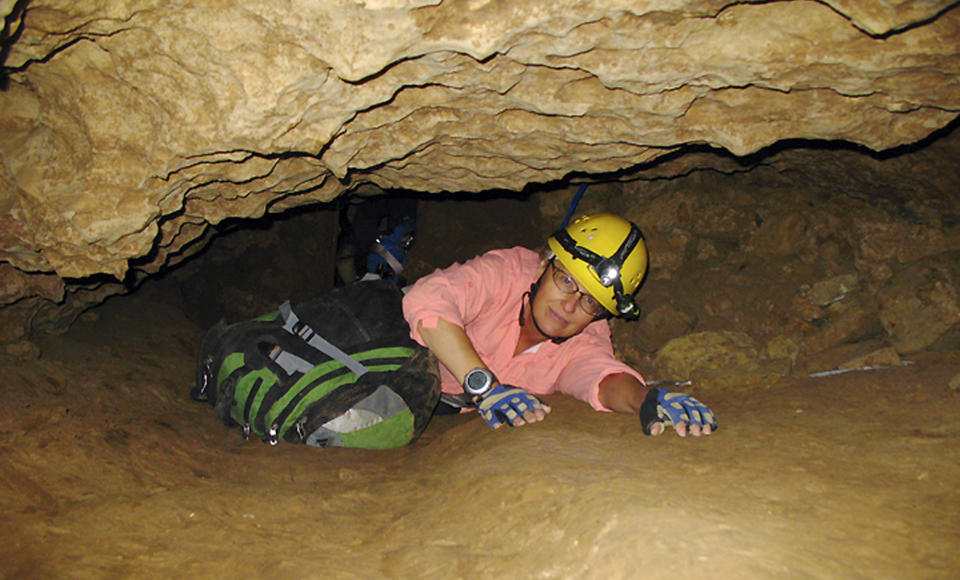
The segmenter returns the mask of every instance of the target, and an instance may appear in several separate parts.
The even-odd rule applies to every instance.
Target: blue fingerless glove
[[[695,424],[701,427],[708,425],[715,431],[718,425],[714,416],[710,409],[691,396],[683,393],[676,393],[665,389],[655,388],[650,390],[645,398],[640,410],[640,418],[643,431],[646,435],[650,435],[653,426],[662,423],[665,427],[682,423],[687,423],[688,427]]]
[[[542,410],[543,406],[540,400],[523,389],[509,385],[498,384],[482,397],[478,404],[478,412],[492,429],[496,428],[506,420],[512,427],[518,419],[522,419],[526,412],[532,410]]]

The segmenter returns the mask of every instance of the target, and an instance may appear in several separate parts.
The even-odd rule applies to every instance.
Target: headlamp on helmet
[[[634,223],[612,214],[595,214],[581,217],[549,238],[548,245],[560,261],[585,289],[613,315],[636,319],[639,315],[639,308],[635,302],[633,296],[646,273],[648,261],[647,252],[642,233]]]
[[[610,259],[602,259],[594,268],[602,285],[606,287],[612,286],[615,282],[619,280],[620,276],[619,266]]]

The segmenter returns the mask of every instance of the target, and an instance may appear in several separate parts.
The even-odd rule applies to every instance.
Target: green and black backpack
[[[358,281],[332,290],[318,298],[295,306],[285,303],[276,311],[249,321],[227,325],[221,321],[207,332],[200,347],[196,386],[190,393],[195,400],[210,402],[227,426],[242,426],[244,439],[253,434],[274,445],[280,440],[316,446],[336,446],[381,449],[397,447],[413,442],[424,430],[439,400],[440,390],[435,357],[409,337],[409,328],[402,314],[402,293],[391,280]]]

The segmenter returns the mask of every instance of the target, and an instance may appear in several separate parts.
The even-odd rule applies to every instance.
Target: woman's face
[[[541,265],[540,274],[547,273],[541,279],[542,281],[533,302],[532,311],[538,324],[544,333],[554,337],[569,337],[578,333],[595,320],[595,316],[579,305],[582,294],[588,294],[563,267],[557,260],[551,260]],[[569,279],[576,287],[576,291],[567,294],[561,290],[556,281],[557,276]]]

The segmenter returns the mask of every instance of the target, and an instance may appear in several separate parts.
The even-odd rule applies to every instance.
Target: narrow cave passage
[[[511,193],[465,196],[430,196],[404,192],[393,192],[324,204],[253,222],[226,223],[221,232],[198,258],[144,285],[146,290],[182,309],[190,320],[207,328],[221,318],[233,323],[263,314],[285,300],[305,301],[349,279],[358,279],[364,274],[370,245],[377,235],[388,233],[406,215],[416,220],[415,239],[407,253],[402,281],[410,283],[433,270],[493,249],[518,245],[538,247],[549,233],[541,227],[539,199],[534,193]]]
[[[64,336],[42,338],[39,358],[6,365],[8,401],[3,407],[2,506],[12,533],[0,556],[10,577],[270,576],[388,578],[514,577],[581,578],[680,577],[949,577],[960,568],[958,556],[960,398],[954,385],[960,364],[954,331],[943,331],[925,348],[900,354],[880,320],[885,287],[868,276],[892,261],[866,253],[893,238],[914,249],[944,244],[930,259],[954,256],[957,227],[955,208],[941,198],[849,195],[851,188],[824,188],[833,166],[798,180],[804,169],[768,163],[750,171],[695,171],[682,178],[591,184],[578,209],[618,211],[641,223],[650,244],[654,270],[641,291],[644,316],[636,323],[613,325],[618,352],[653,380],[693,379],[692,390],[717,412],[722,428],[710,438],[644,437],[634,417],[601,413],[567,397],[550,398],[555,412],[541,425],[492,432],[474,416],[437,416],[414,446],[383,452],[262,445],[221,424],[209,407],[190,400],[197,346],[205,328],[221,317],[240,321],[335,284],[337,207],[329,206],[259,224],[242,224],[212,243],[206,254],[87,313]],[[409,279],[498,246],[540,244],[566,211],[576,187],[528,194],[417,201],[417,240],[408,257]],[[856,361],[880,370],[808,376]],[[936,259],[923,272],[948,272]]]
[[[0,0],[0,441],[0,578],[276,578],[396,579],[960,578],[960,65],[960,2],[887,0],[417,1],[188,2]],[[406,281],[492,248],[537,245],[561,222],[580,183],[589,185],[578,212],[613,211],[639,224],[650,250],[651,270],[640,291],[640,320],[610,324],[617,357],[653,381],[688,392],[714,409],[720,429],[708,437],[644,436],[634,415],[600,412],[569,396],[547,396],[553,411],[543,423],[491,431],[475,413],[435,416],[415,443],[388,451],[264,444],[224,424],[207,404],[191,400],[202,337],[217,320],[240,321],[316,296],[361,271],[374,220],[356,222],[351,261],[342,217],[367,193],[416,211],[417,241],[407,256]],[[514,356],[528,352],[493,333]]]

